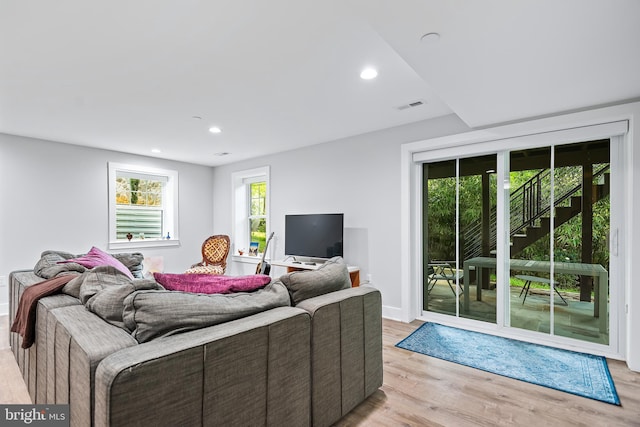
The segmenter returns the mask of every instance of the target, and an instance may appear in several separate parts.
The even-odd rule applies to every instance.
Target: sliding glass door
[[[422,171],[423,268],[422,307],[425,313],[437,313],[459,318],[466,318],[531,332],[607,345],[609,341],[609,266],[611,143],[608,139],[568,144],[544,145],[502,151],[493,154],[423,163]]]
[[[610,213],[610,140],[602,140],[510,152],[511,199],[510,204],[511,235],[510,256],[510,325],[514,327],[601,344],[609,344],[608,311],[608,290]]]
[[[423,310],[492,322],[496,322],[496,283],[495,272],[485,271],[481,281],[475,281],[475,271],[467,273],[463,268],[468,259],[479,257],[495,257],[496,233],[496,154],[424,164],[423,170],[424,183],[423,250],[425,257],[423,279]],[[484,298],[473,298],[480,293],[484,293]],[[469,281],[473,281],[474,289],[469,288]]]

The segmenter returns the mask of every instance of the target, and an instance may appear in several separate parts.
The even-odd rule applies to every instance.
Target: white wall
[[[214,231],[232,235],[231,209],[232,199],[231,173],[262,166],[270,166],[271,202],[271,227],[275,234],[272,240],[274,259],[282,259],[284,255],[284,218],[286,214],[343,212],[345,216],[345,261],[361,268],[360,279],[365,282],[370,274],[373,285],[381,290],[383,297],[383,313],[388,317],[399,318],[401,299],[399,287],[400,247],[400,149],[401,143],[462,132],[469,129],[455,115],[421,122],[246,161],[214,168]],[[230,262],[227,269],[230,274],[248,274],[255,270],[255,265]],[[284,273],[283,269],[274,267],[272,277]]]
[[[85,254],[93,245],[108,251],[108,186],[107,163],[111,161],[167,169],[177,170],[179,174],[179,196],[180,246],[168,248],[131,249],[147,256],[163,256],[166,272],[182,272],[192,264],[201,260],[201,245],[205,238],[212,234],[213,224],[212,168],[121,153],[4,134],[0,134],[0,193],[1,197],[0,216],[0,276],[7,277],[12,270],[33,268],[42,251],[51,249]],[[7,314],[8,291],[6,286],[0,289],[0,314]]]

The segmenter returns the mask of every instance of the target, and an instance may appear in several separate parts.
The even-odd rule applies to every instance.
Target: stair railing
[[[510,237],[522,232],[528,227],[536,225],[539,219],[551,212],[551,206],[549,202],[551,193],[550,169],[543,169],[524,183],[510,194]],[[554,179],[555,193],[553,207],[557,206],[581,190],[582,186],[582,175],[569,168],[557,168]],[[464,249],[463,254],[465,260],[480,255],[482,251],[482,223],[480,219],[471,224],[462,231]],[[496,226],[497,214],[494,206],[490,218],[490,247],[493,251],[496,247]],[[594,179],[606,173],[610,168],[609,164],[605,164],[592,175]]]

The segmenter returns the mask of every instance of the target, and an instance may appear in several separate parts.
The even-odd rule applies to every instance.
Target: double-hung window
[[[234,173],[232,178],[233,184],[234,210],[234,234],[233,239],[236,251],[234,255],[240,255],[240,251],[247,256],[256,255],[264,252],[269,228],[269,167],[263,167]],[[254,248],[257,243],[257,249]]]
[[[109,247],[115,249],[120,248],[154,246],[178,245],[177,217],[177,172],[169,170],[146,168],[109,162]]]
[[[258,243],[258,253],[264,252],[266,240],[266,182],[263,177],[258,177],[248,181],[246,186],[248,190],[249,208],[249,215],[248,219],[250,243]]]

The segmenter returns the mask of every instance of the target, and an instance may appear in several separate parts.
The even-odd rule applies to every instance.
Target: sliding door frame
[[[596,123],[566,128],[536,129],[520,125],[497,128],[423,141],[404,145],[402,150],[403,170],[403,215],[403,234],[402,259],[407,267],[402,275],[403,301],[403,316],[407,322],[416,318],[519,339],[571,349],[577,349],[616,358],[624,358],[625,345],[619,338],[625,334],[625,325],[619,314],[624,308],[624,286],[627,269],[620,253],[625,244],[619,231],[610,240],[611,270],[610,282],[614,281],[619,285],[611,286],[609,319],[610,335],[609,346],[551,336],[547,337],[539,333],[509,328],[508,295],[500,285],[497,291],[497,320],[495,324],[442,314],[422,311],[422,205],[422,164],[426,163],[491,154],[498,154],[498,206],[503,208],[498,210],[497,238],[502,244],[497,246],[497,258],[505,261],[497,266],[497,277],[505,277],[509,271],[509,261],[508,232],[505,228],[508,205],[505,201],[509,191],[503,188],[508,181],[508,151],[553,146],[599,139],[610,138],[612,143],[612,164],[618,158],[619,173],[612,185],[611,201],[622,200],[626,193],[624,176],[628,165],[623,161],[629,123],[625,120],[603,123]],[[629,220],[621,207],[612,208],[611,227],[616,230],[625,229]]]

